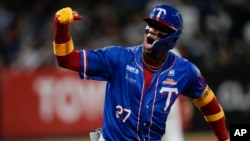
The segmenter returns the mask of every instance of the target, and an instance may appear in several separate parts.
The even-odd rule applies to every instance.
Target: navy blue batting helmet
[[[159,50],[167,50],[172,49],[175,45],[177,41],[177,40],[182,32],[183,26],[183,21],[181,13],[178,10],[171,6],[167,5],[158,5],[153,8],[148,17],[143,18],[143,20],[147,22],[149,24],[153,22],[157,22],[163,25],[172,30],[173,31],[164,38],[153,43],[153,47],[154,47]],[[161,30],[160,28],[159,30]]]

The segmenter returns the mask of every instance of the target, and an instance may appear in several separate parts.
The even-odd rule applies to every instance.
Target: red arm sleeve
[[[54,42],[57,44],[65,43],[69,41],[71,37],[70,38],[69,28],[68,24],[62,25],[64,24],[58,23],[60,22],[56,19],[56,15],[54,21],[55,22],[54,27]]]
[[[224,117],[218,119],[218,120],[211,121],[207,120],[208,123],[214,132],[216,136],[219,141],[226,141],[228,139],[228,135],[225,123],[225,116],[222,116]],[[223,111],[220,105],[216,99],[215,96],[212,101],[203,107],[199,109],[201,110],[201,111],[205,117],[208,116],[212,116],[217,114],[223,112]]]
[[[208,124],[209,124],[218,140],[219,141],[229,141],[229,138],[227,129],[225,121],[225,117],[224,112],[222,108],[216,98],[216,97],[211,89],[207,86],[203,92],[202,96],[201,96],[198,98],[193,100],[193,101],[196,106],[202,113]]]
[[[58,66],[69,69],[76,71],[78,71],[79,73],[80,69],[80,52],[78,51],[74,51],[69,54],[64,56],[56,56],[58,64],[60,65]]]
[[[69,69],[76,71],[79,71],[80,69],[80,52],[78,51],[72,51],[71,53],[63,56],[60,56],[56,55],[57,61],[60,67],[66,68]],[[68,24],[62,25],[64,24],[59,23],[55,16],[54,23],[55,21],[54,30],[54,42],[57,44],[62,44],[68,42],[71,38],[69,31],[69,27]]]

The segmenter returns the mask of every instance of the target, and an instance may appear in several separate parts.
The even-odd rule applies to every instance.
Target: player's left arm
[[[209,87],[207,84],[201,96],[195,99],[193,99],[193,101],[195,105],[202,113],[203,114],[206,121],[211,127],[218,140],[219,141],[229,141],[228,131],[227,130],[225,120],[225,114],[214,93]]]
[[[73,40],[71,37],[69,30],[69,24],[71,24],[77,21],[81,20],[82,17],[76,12],[78,11],[73,11],[70,7],[66,7],[57,11],[54,16],[54,35],[53,46],[54,54],[56,55],[57,61],[60,67],[67,68],[72,70],[79,71],[80,69],[80,53],[78,50],[74,50],[74,47]]]

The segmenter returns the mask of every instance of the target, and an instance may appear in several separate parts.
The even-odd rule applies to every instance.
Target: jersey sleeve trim
[[[85,50],[81,50],[80,53],[81,60],[80,61],[81,65],[80,66],[80,70],[79,74],[81,79],[86,78],[87,78],[86,72],[87,68],[87,59],[86,55],[87,57],[86,52]]]
[[[56,44],[54,41],[53,44],[54,54],[58,56],[64,56],[69,54],[74,50],[74,46],[73,41],[71,38],[68,42],[60,44]]]

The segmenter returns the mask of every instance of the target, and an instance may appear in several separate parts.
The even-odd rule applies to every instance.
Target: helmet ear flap
[[[181,31],[176,31],[178,32],[174,32],[168,35],[167,37],[157,41],[154,41],[153,46],[153,48],[161,52],[164,52],[174,48],[174,47],[176,44],[179,38],[179,36],[181,33]]]

